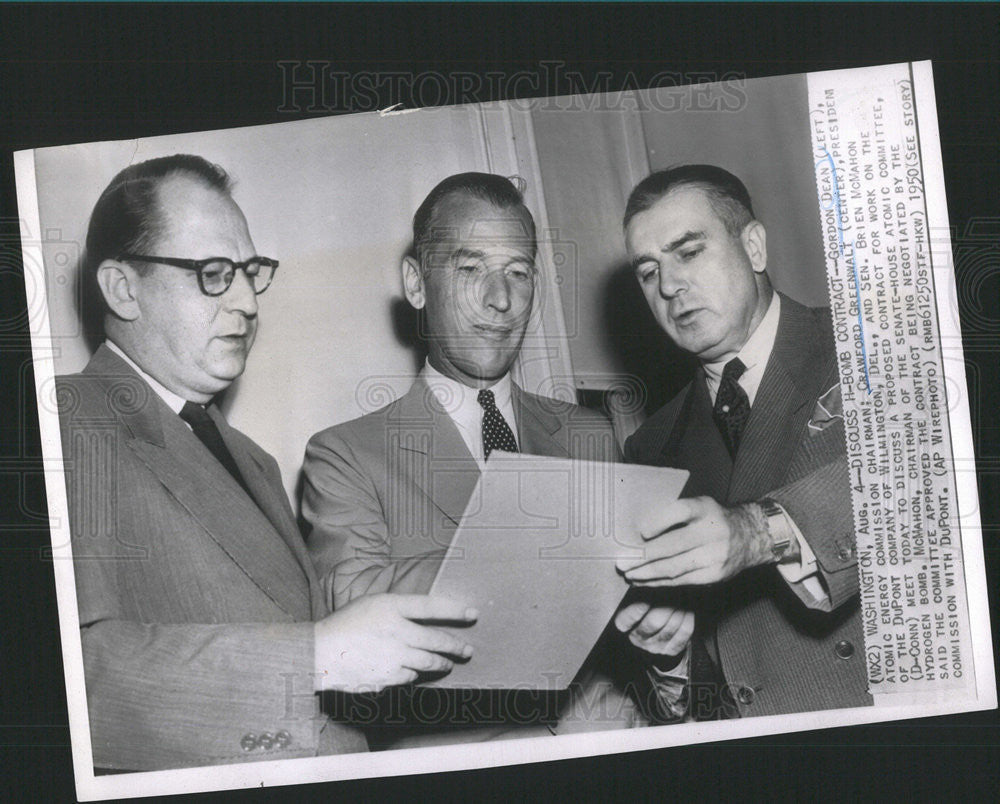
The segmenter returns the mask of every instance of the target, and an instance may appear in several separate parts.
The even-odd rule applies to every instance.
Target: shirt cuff
[[[648,668],[648,674],[656,694],[660,714],[667,720],[673,721],[683,719],[686,715],[688,703],[686,693],[688,687],[689,675],[690,646],[688,646],[678,664],[668,671],[661,670],[651,663]]]
[[[794,548],[786,551],[787,558],[782,559],[777,565],[777,569],[785,581],[808,608],[830,610],[830,597],[823,585],[816,557],[810,546],[795,523],[782,506],[778,505],[782,513],[782,517],[772,519],[769,523],[769,527],[788,528],[785,532]]]
[[[654,678],[657,682],[663,681],[664,682],[675,681],[683,684],[687,683],[689,676],[689,664],[690,648],[688,647],[676,665],[667,670],[660,670],[654,663],[649,666]]]

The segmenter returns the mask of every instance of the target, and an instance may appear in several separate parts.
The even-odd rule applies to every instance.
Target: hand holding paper
[[[638,601],[628,604],[620,609],[615,617],[615,625],[618,630],[627,634],[631,644],[649,653],[662,656],[678,656],[687,646],[694,631],[695,617],[692,611],[663,605],[653,606],[646,602]]]
[[[759,508],[755,503],[726,508],[709,497],[697,497],[671,501],[657,510],[651,510],[641,519],[640,534],[645,543],[643,557],[620,559],[616,565],[630,584],[647,587],[704,585],[726,580],[746,569],[772,560],[771,542]]]
[[[637,520],[651,504],[678,497],[688,473],[673,469],[526,456],[508,456],[500,453],[490,458],[430,592],[468,601],[480,610],[479,620],[466,636],[475,645],[475,655],[468,663],[456,665],[450,674],[432,683],[438,686],[464,688],[566,689],[615,613],[628,588],[615,569],[615,561],[634,560],[642,554]],[[642,631],[655,642],[660,638]]]
[[[410,683],[421,673],[447,673],[454,664],[448,657],[468,659],[474,650],[466,641],[428,623],[473,623],[478,615],[476,611],[457,601],[422,595],[380,594],[357,599],[314,625],[316,684],[318,690],[338,690],[346,692],[377,692],[388,686]]]

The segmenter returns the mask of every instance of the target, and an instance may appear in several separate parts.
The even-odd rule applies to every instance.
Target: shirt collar
[[[482,438],[482,424],[484,412],[478,401],[479,389],[472,388],[444,375],[426,361],[419,375],[431,390],[436,399],[456,426],[470,453],[479,465],[481,471],[485,466]],[[496,404],[501,414],[516,434],[517,430],[512,398],[512,382],[508,374],[488,388],[494,392]]]
[[[147,373],[115,343],[109,339],[104,342],[111,351],[115,353],[137,372],[140,376],[167,405],[174,413],[179,413],[187,400],[184,399],[168,389]]]
[[[481,407],[478,402],[479,389],[470,387],[441,373],[426,361],[419,375],[426,382],[445,411],[454,417],[455,413],[464,407],[469,407],[476,412],[477,418],[481,418]],[[487,388],[493,391],[498,408],[502,409],[511,407],[511,381],[509,373]]]
[[[780,314],[780,295],[773,291],[769,306],[764,316],[736,356],[743,362],[746,370],[739,380],[739,384],[746,393],[752,406],[776,339]],[[724,367],[732,358],[703,365],[710,394],[713,402],[717,393]]]

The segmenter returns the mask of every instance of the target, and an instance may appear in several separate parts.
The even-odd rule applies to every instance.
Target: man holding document
[[[641,528],[647,546],[643,558],[619,560],[618,567],[633,586],[683,588],[696,611],[697,625],[690,651],[666,678],[689,679],[682,703],[696,719],[776,714],[872,704],[866,685],[853,519],[836,357],[828,310],[807,308],[773,291],[768,277],[765,229],[754,215],[748,192],[740,180],[718,166],[687,165],[652,173],[631,192],[624,218],[627,250],[641,288],[658,323],[678,347],[698,357],[700,365],[691,383],[652,417],[625,444],[629,462],[688,469],[691,474],[683,499],[665,503]],[[640,604],[618,616],[624,626],[644,616]]]
[[[428,360],[408,393],[383,409],[315,434],[306,448],[302,512],[309,524],[308,547],[330,603],[337,607],[374,592],[428,592],[491,453],[498,451],[612,462],[619,456],[610,423],[597,412],[528,393],[512,382],[509,373],[521,346],[534,299],[536,244],[534,223],[519,191],[508,178],[484,173],[463,173],[446,178],[432,190],[413,217],[413,248],[401,265],[406,300],[423,313],[422,330],[428,345]],[[617,728],[645,724],[634,702],[623,690],[628,682],[603,674],[612,661],[600,644],[581,674],[581,686],[567,699],[536,694],[528,707],[514,694],[494,696],[497,729],[455,729],[456,725],[477,726],[467,711],[482,704],[488,692],[438,719],[430,728],[420,729],[420,690],[415,690],[406,728],[398,727],[386,740],[391,747],[547,733],[551,730]],[[608,634],[616,649],[628,648],[613,630]],[[658,631],[645,637],[652,645],[662,638]],[[583,700],[585,711],[573,708]]]
[[[232,198],[230,180],[223,169],[197,156],[181,154],[134,163],[115,176],[96,202],[87,236],[83,280],[100,301],[105,339],[81,373],[58,378],[57,386],[93,762],[100,771],[140,771],[365,751],[365,736],[351,724],[333,722],[319,711],[320,691],[353,692],[410,682],[420,669],[445,671],[471,651],[465,641],[432,625],[475,620],[462,603],[421,596],[377,595],[331,614],[317,581],[273,458],[242,433],[229,426],[213,402],[242,374],[258,328],[259,301],[276,273],[277,261],[257,255],[242,212]]]

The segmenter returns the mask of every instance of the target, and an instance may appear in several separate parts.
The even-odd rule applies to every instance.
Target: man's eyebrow
[[[457,247],[451,254],[451,258],[454,260],[469,259],[482,259],[485,255],[484,251],[477,249],[471,249],[464,247]]]
[[[668,254],[684,246],[692,241],[705,239],[707,235],[704,231],[689,230],[676,239],[665,244],[660,248],[659,253],[664,254]],[[656,256],[646,253],[636,255],[630,262],[631,266],[634,270],[639,268],[642,263],[656,260]]]
[[[695,231],[689,230],[679,237],[661,247],[661,253],[669,253],[685,245],[693,240],[700,240],[705,239],[706,235],[705,231]]]
[[[701,240],[706,238],[706,233],[703,231],[698,231],[690,230],[674,240],[667,243],[660,248],[659,253],[664,254],[668,254],[695,240]],[[655,261],[657,256],[644,253],[635,256],[630,263],[633,270],[637,270],[642,263],[649,261]]]
[[[487,254],[484,250],[478,249],[474,249],[461,246],[452,251],[450,256],[452,260],[460,260],[467,259],[478,260],[486,258]],[[527,264],[533,264],[533,258],[525,254],[523,257],[519,256],[515,256],[512,261],[517,262],[523,262]]]
[[[633,270],[638,270],[639,266],[648,261],[656,259],[647,254],[640,254],[633,257],[630,262],[630,265]]]

